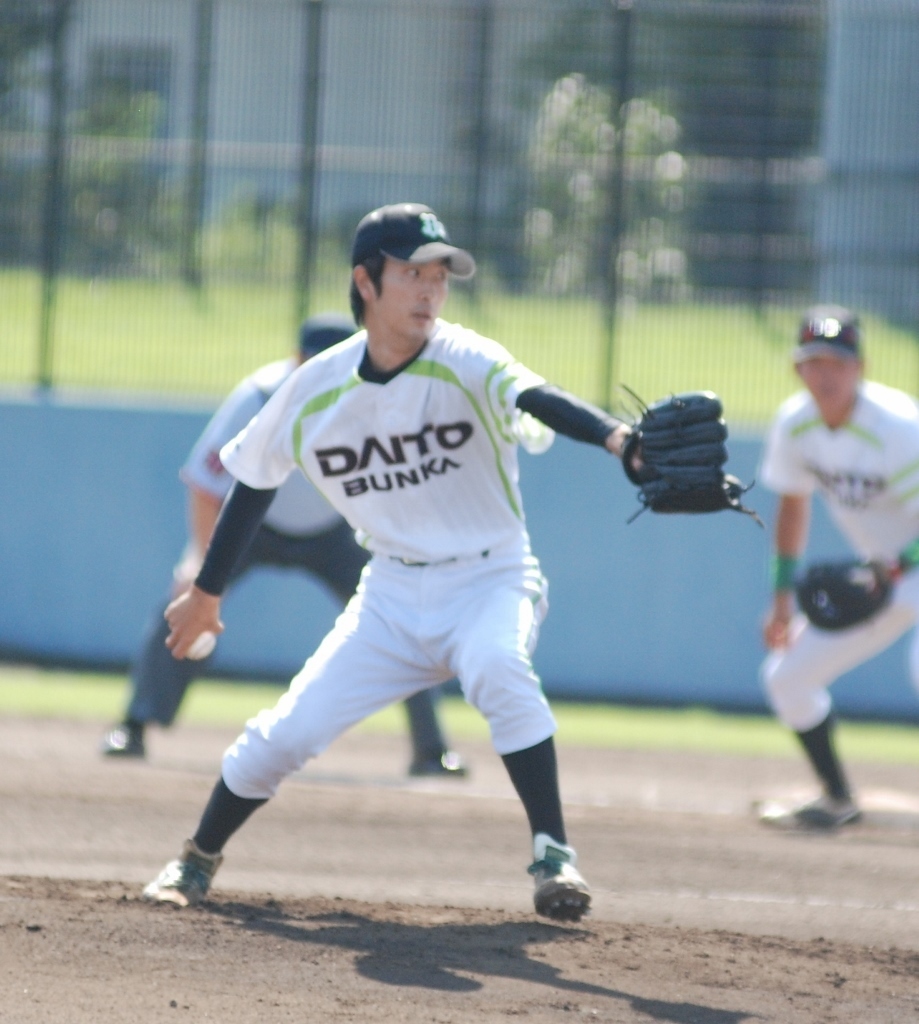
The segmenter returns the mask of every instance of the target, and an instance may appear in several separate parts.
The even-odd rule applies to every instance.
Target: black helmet
[[[310,317],[301,325],[299,335],[299,351],[303,359],[309,358],[354,334],[357,329],[351,319],[344,314],[332,313],[323,313]]]

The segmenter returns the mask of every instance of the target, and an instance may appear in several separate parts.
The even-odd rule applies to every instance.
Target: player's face
[[[860,360],[832,355],[819,355],[797,364],[796,369],[806,387],[813,397],[825,422],[832,428],[838,427],[847,421],[855,403],[858,385],[862,375],[863,365]]]
[[[369,300],[365,299],[365,321],[369,332],[379,337],[384,334],[395,342],[411,347],[421,347],[433,332],[436,320],[448,296],[449,288],[448,268],[442,260],[421,264],[413,264],[387,257],[382,274],[380,295],[373,293]]]

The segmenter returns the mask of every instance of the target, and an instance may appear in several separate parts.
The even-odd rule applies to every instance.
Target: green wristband
[[[774,591],[781,591],[794,589],[796,571],[799,559],[795,556],[777,554],[772,557],[771,568],[771,580]]]
[[[907,570],[919,565],[919,538],[903,549],[898,558],[899,565],[903,570]]]

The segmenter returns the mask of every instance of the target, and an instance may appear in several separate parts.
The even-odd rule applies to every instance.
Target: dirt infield
[[[791,793],[809,780],[796,761],[561,748],[560,757],[570,833],[595,894],[595,912],[579,926],[555,926],[532,916],[525,821],[496,756],[487,747],[463,747],[474,767],[468,781],[405,779],[406,742],[377,736],[347,736],[294,780],[231,841],[209,905],[189,911],[143,904],[138,892],[192,831],[233,731],[184,728],[153,736],[148,764],[106,763],[95,753],[102,723],[0,720],[0,1022],[185,1022],[374,1021],[378,1024],[526,1020],[536,1023],[580,1020],[730,1024],[738,1022],[898,1024],[919,1019],[919,802],[915,769],[856,764],[853,773],[870,810],[864,823],[835,838],[773,834],[749,813],[754,800]]]

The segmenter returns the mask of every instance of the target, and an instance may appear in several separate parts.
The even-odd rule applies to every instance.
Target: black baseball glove
[[[660,513],[705,513],[728,509],[743,512],[760,520],[754,511],[743,506],[741,498],[751,485],[745,486],[735,477],[725,473],[727,427],[724,420],[722,403],[713,392],[703,391],[672,395],[647,407],[625,443],[622,460],[626,475],[639,488],[638,497],[643,506],[628,522],[647,509]]]
[[[824,630],[844,629],[866,621],[875,615],[889,603],[893,589],[894,573],[883,562],[850,560],[813,564],[795,586],[799,608],[815,626]]]

